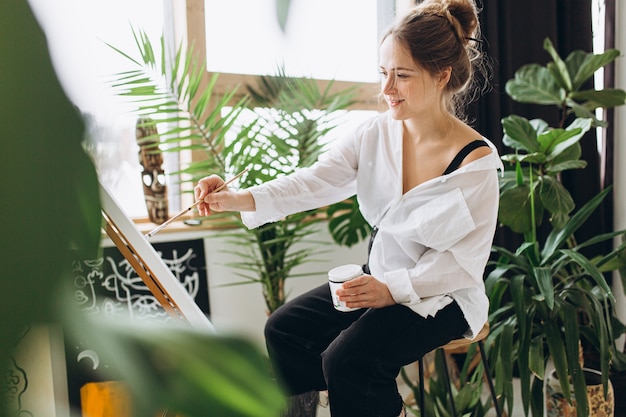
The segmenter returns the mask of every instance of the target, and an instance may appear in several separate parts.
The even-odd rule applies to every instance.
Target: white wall
[[[614,175],[615,181],[614,220],[616,230],[622,229],[626,229],[626,164],[622,163],[626,160],[626,106],[622,106],[615,109],[615,168]],[[624,25],[626,22],[626,3],[620,0],[616,1],[616,22],[615,26],[616,34],[616,48],[622,52],[621,56],[616,60],[616,87],[626,89],[626,28]],[[614,291],[617,298],[620,316],[622,321],[626,321],[626,298],[621,283],[616,273],[614,281]]]
[[[17,345],[15,353],[6,375],[8,383],[19,381],[17,386],[11,386],[19,391],[15,392],[6,392],[10,394],[19,394],[18,398],[9,395],[8,410],[22,416],[68,417],[71,411],[67,409],[68,398],[63,335],[59,327],[39,325],[31,327]]]

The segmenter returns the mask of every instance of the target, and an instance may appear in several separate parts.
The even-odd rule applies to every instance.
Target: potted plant
[[[179,48],[172,62],[159,58],[165,51],[156,51],[145,33],[133,30],[140,57],[136,59],[112,46],[117,51],[137,65],[136,70],[117,75],[113,83],[120,95],[127,96],[137,104],[137,115],[153,118],[161,127],[158,144],[163,144],[166,152],[186,150],[204,153],[204,157],[182,168],[177,174],[185,174],[192,185],[200,178],[214,172],[224,177],[249,169],[239,180],[240,187],[245,188],[277,178],[314,163],[323,149],[320,139],[334,127],[337,114],[352,103],[353,89],[331,94],[332,82],[322,91],[313,79],[288,77],[280,67],[276,75],[262,77],[258,86],[247,86],[243,94],[234,89],[219,98],[212,89],[218,76],[214,73],[208,85],[201,87],[201,81],[206,72],[205,66],[198,64],[192,48],[185,53]],[[315,260],[314,255],[319,254],[322,248],[309,238],[317,231],[316,224],[322,217],[314,211],[293,214],[280,221],[249,230],[242,224],[238,213],[222,213],[219,217],[226,229],[220,236],[227,237],[237,259],[237,274],[244,279],[243,283],[255,282],[260,284],[267,309],[269,314],[286,302],[285,279],[297,276],[293,271],[295,267]],[[299,248],[296,244],[308,238],[311,245]],[[154,145],[154,152],[161,151]]]
[[[251,174],[243,184],[244,188],[292,173],[299,168],[307,167],[316,162],[323,149],[322,139],[335,127],[337,114],[352,103],[352,89],[330,94],[332,83],[322,92],[314,80],[305,78],[296,78],[285,75],[284,68],[279,68],[276,76],[262,76],[259,86],[246,86],[251,98],[249,106],[256,109],[254,141],[246,144],[245,150],[233,140],[232,147],[225,147],[224,152],[233,156],[228,158],[237,170],[246,166],[254,166],[255,173]],[[299,276],[325,274],[325,271],[297,276],[292,270],[303,263],[315,261],[315,256],[321,253],[321,246],[313,239],[318,221],[323,219],[323,209],[291,214],[278,222],[269,223],[250,231],[244,227],[237,213],[233,217],[239,226],[229,234],[239,259],[237,263],[241,276],[250,282],[258,282],[262,285],[265,302],[270,314],[287,300],[284,284],[287,278]],[[304,241],[310,244],[297,250],[295,244]]]
[[[570,400],[571,392],[585,392],[586,386],[579,358],[581,343],[586,342],[598,349],[604,388],[606,392],[610,367],[625,367],[625,355],[614,345],[621,329],[615,325],[614,297],[603,274],[623,266],[624,242],[601,256],[589,257],[586,252],[591,246],[625,235],[623,230],[597,235],[582,243],[577,241],[575,232],[587,221],[609,192],[607,188],[576,210],[572,197],[561,181],[561,174],[567,170],[584,168],[579,142],[588,130],[604,124],[593,114],[597,107],[607,108],[624,104],[626,93],[622,90],[587,90],[583,88],[596,71],[617,58],[619,51],[610,50],[598,55],[575,50],[565,60],[559,57],[550,41],[546,39],[543,46],[553,60],[545,66],[531,64],[521,67],[506,85],[506,91],[516,101],[558,106],[562,117],[558,127],[550,127],[544,120],[530,120],[514,114],[503,119],[504,143],[515,151],[501,157],[515,168],[505,172],[501,182],[499,222],[521,236],[524,242],[515,250],[493,246],[494,256],[485,286],[491,303],[490,320],[491,361],[495,361],[496,385],[511,413],[513,406],[512,378],[519,374],[524,414],[543,415],[544,398],[543,385],[548,361],[552,362],[566,400]],[[586,396],[576,395],[578,416],[588,415]],[[539,232],[541,224],[546,221],[550,224],[543,226],[545,238]]]
[[[490,398],[486,400],[482,398],[485,374],[485,369],[477,351],[477,347],[474,343],[464,352],[447,353],[442,350],[437,350],[429,353],[421,360],[425,362],[424,370],[429,375],[424,378],[425,389],[423,413],[416,399],[420,398],[420,382],[412,379],[409,375],[407,367],[401,369],[401,378],[410,390],[410,394],[405,400],[406,410],[414,415],[445,416],[462,416],[481,417],[486,416],[492,406]],[[449,391],[451,389],[454,400],[454,409],[451,403]]]

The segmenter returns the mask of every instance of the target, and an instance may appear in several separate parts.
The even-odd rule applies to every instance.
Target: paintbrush
[[[148,238],[152,237],[161,230],[177,219],[190,211],[199,204],[203,202],[203,200],[198,200],[184,210],[169,219],[145,235]],[[212,193],[219,192],[225,188],[231,183],[243,175],[243,174],[249,170],[246,168],[229,180],[211,192]]]

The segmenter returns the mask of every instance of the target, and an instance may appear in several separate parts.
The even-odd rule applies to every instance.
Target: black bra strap
[[[481,140],[474,140],[466,145],[465,147],[461,149],[444,172],[443,175],[449,174],[459,168],[460,165],[467,156],[474,150],[480,147],[489,146],[485,141]]]

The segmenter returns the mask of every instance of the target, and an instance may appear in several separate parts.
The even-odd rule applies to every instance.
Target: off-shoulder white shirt
[[[242,221],[250,229],[278,220],[287,215],[335,203],[356,194],[361,212],[370,225],[377,226],[379,230],[372,246],[369,262],[371,275],[386,283],[395,301],[408,307],[423,317],[433,316],[453,299],[457,301],[469,325],[466,337],[473,338],[487,321],[489,302],[484,289],[483,276],[496,228],[499,194],[497,171],[503,168],[495,146],[487,140],[492,152],[448,174],[427,181],[402,194],[402,121],[393,120],[388,112],[375,116],[362,124],[351,134],[335,142],[313,167],[299,169],[296,173],[249,189],[255,201],[256,212],[242,212]]]

